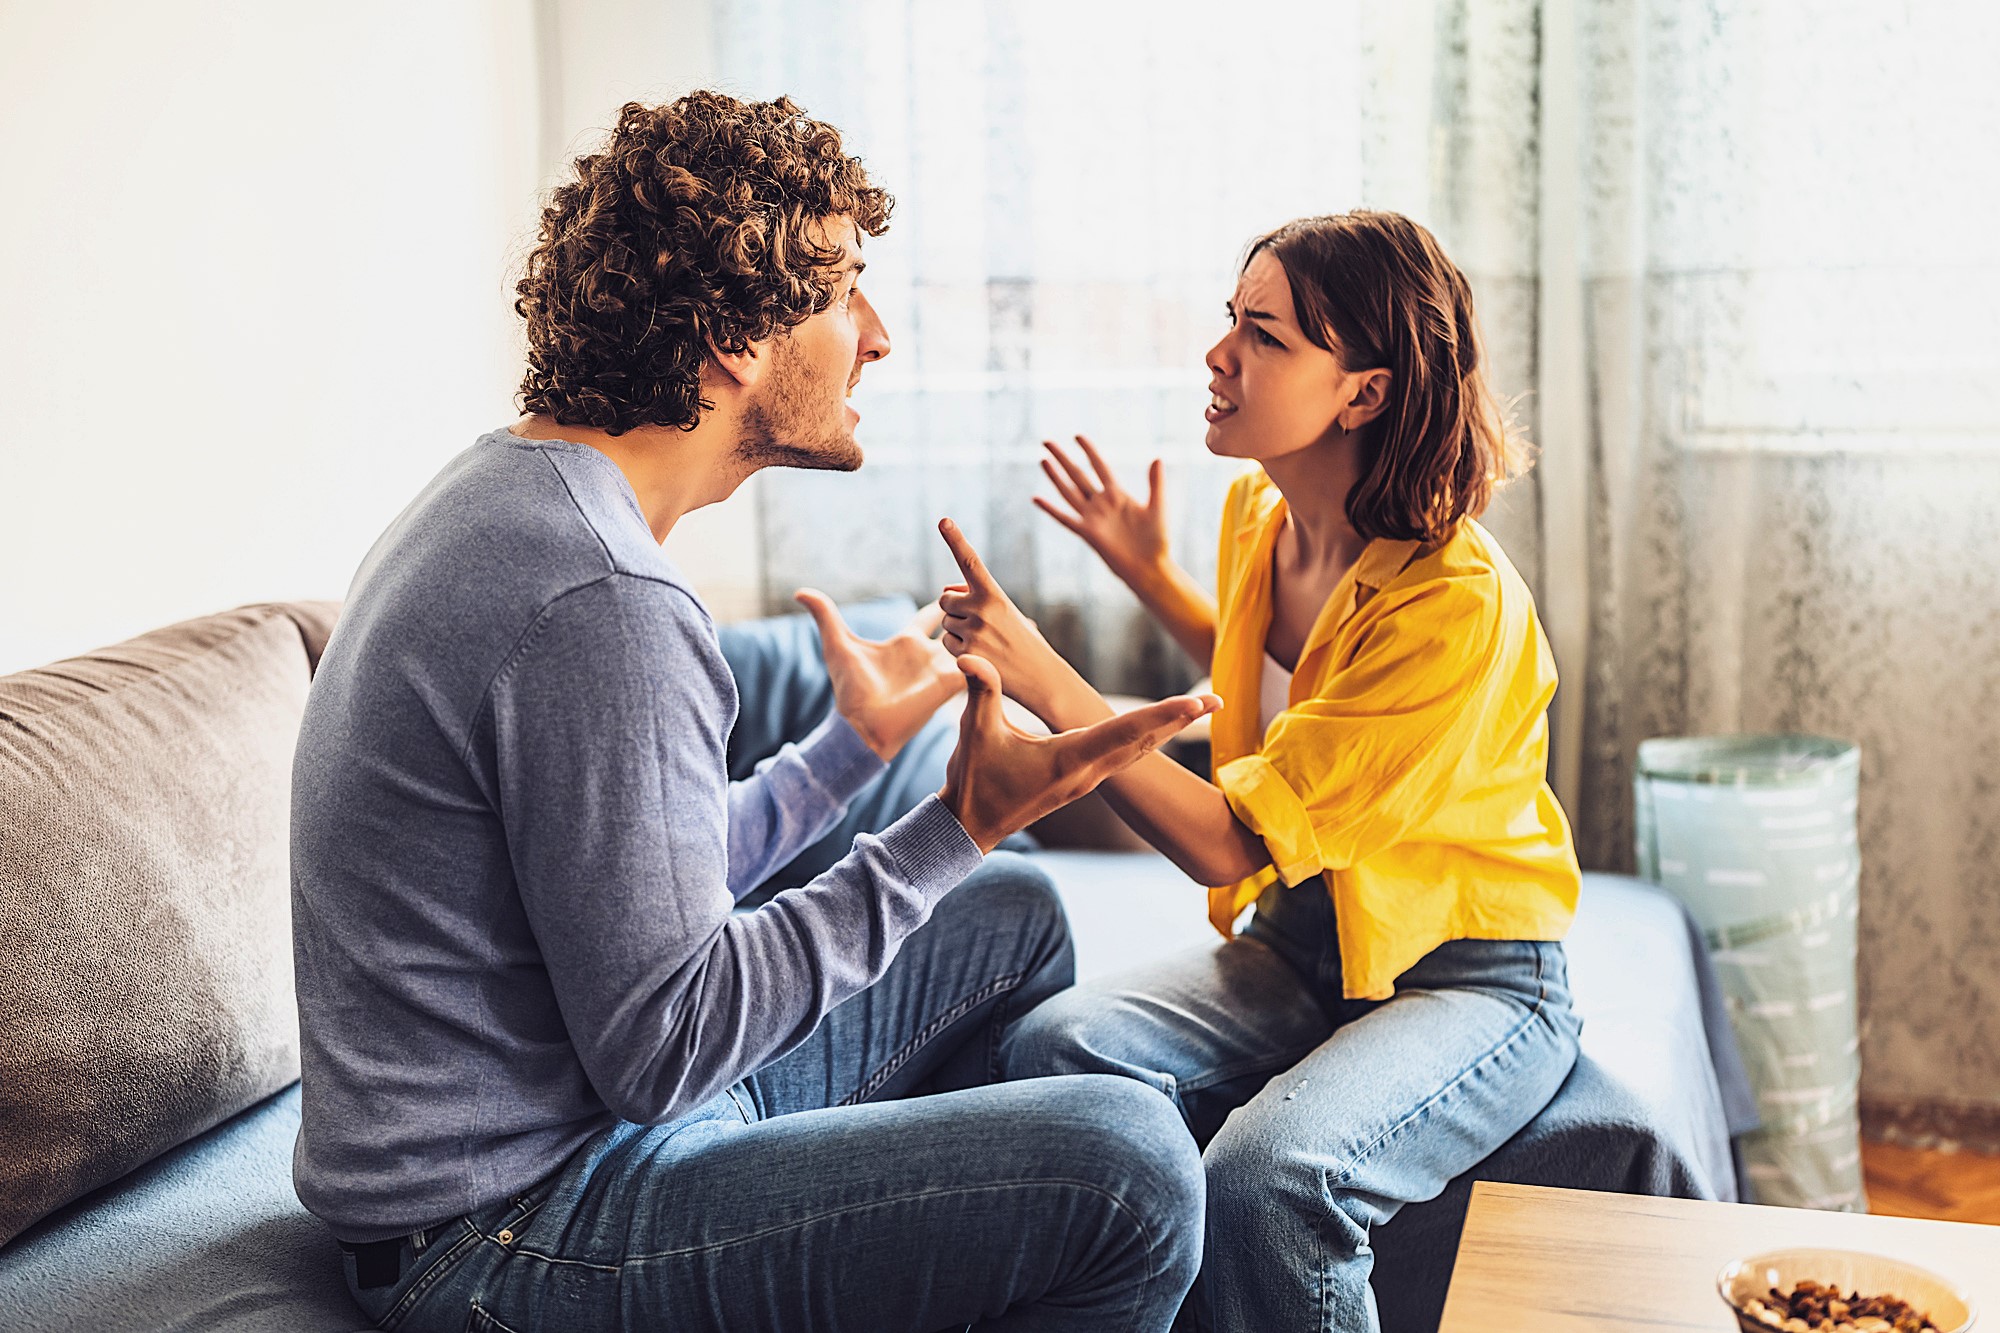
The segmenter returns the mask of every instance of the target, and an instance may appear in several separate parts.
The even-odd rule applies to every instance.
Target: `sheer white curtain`
[[[2000,577],[1990,553],[2000,525],[2000,244],[1989,220],[2000,207],[2000,86],[1987,67],[2000,42],[2000,10],[1963,0],[1832,11],[1774,0],[1533,0],[1405,5],[1367,28],[1364,180],[1372,201],[1407,210],[1433,226],[1474,279],[1503,387],[1533,389],[1528,420],[1544,450],[1531,487],[1495,525],[1535,584],[1566,682],[1556,710],[1556,775],[1588,866],[1631,865],[1631,768],[1637,744],[1650,735],[1795,730],[1849,737],[1863,746],[1863,1096],[1875,1121],[2000,1146]]]
[[[2000,519],[2000,241],[1989,221],[2000,204],[2000,87],[1989,66],[2000,45],[2000,12],[1985,4],[1923,0],[1899,6],[1812,7],[1762,0],[1695,6],[1664,0],[1591,0],[1576,13],[1583,107],[1585,331],[1589,358],[1590,620],[1583,796],[1575,811],[1587,860],[1616,865],[1629,856],[1629,771],[1636,742],[1653,734],[1799,729],[1861,743],[1863,1093],[1879,1117],[1931,1113],[1934,1125],[2000,1143],[2000,581],[1992,556]]]
[[[1135,482],[1148,457],[1167,458],[1180,556],[1209,572],[1223,466],[1200,449],[1201,364],[1244,242],[1288,216],[1364,205],[1404,210],[1433,228],[1474,282],[1498,390],[1518,395],[1543,460],[1488,519],[1538,594],[1566,683],[1556,709],[1557,777],[1588,865],[1629,867],[1631,755],[1647,735],[1797,728],[1854,738],[1863,745],[1865,1095],[2000,1128],[2000,581],[1989,551],[2000,528],[2000,233],[1994,230],[2000,10],[1961,0],[1836,9],[1770,0],[1399,0],[1397,4],[1197,5],[736,1],[715,11],[723,82],[748,95],[787,93],[839,124],[901,201],[894,230],[873,248],[869,281],[899,346],[858,395],[870,463],[858,478],[772,476],[761,515],[769,595],[809,580],[843,593],[934,590],[951,572],[929,524],[946,511],[965,522],[997,571],[1102,685],[1164,690],[1191,675],[1075,541],[1028,506],[1039,438],[1091,433]]]

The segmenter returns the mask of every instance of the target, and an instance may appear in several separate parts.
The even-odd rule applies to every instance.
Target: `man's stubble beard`
[[[833,415],[828,414],[826,398],[816,393],[812,377],[782,338],[774,346],[774,360],[766,394],[748,405],[736,451],[737,459],[754,468],[787,467],[813,470],[855,471],[862,465],[863,454],[845,423],[844,394],[833,398]]]

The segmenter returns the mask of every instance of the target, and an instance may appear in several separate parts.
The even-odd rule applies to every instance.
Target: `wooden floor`
[[[2000,1224],[2000,1156],[1968,1152],[1943,1152],[1869,1141],[1863,1144],[1863,1168],[1870,1210],[1879,1214],[1995,1224]]]

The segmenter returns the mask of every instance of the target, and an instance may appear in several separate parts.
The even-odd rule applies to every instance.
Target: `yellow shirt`
[[[1394,979],[1440,944],[1456,938],[1560,940],[1572,921],[1581,880],[1568,823],[1547,781],[1547,707],[1557,686],[1552,657],[1525,584],[1491,535],[1469,518],[1439,548],[1379,539],[1370,543],[1321,611],[1295,669],[1287,707],[1259,734],[1259,692],[1272,609],[1272,554],[1287,508],[1261,468],[1234,482],[1226,501],[1219,569],[1219,615],[1213,663],[1214,687],[1227,706],[1212,719],[1214,777],[1239,819],[1264,840],[1274,865],[1239,883],[1210,889],[1210,920],[1227,936],[1237,915],[1276,878],[1291,886],[1320,875],[1335,904],[1346,997],[1378,1000],[1392,995]]]

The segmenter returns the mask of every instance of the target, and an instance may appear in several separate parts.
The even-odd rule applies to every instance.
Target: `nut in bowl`
[[[1931,1333],[1964,1333],[1974,1324],[1975,1312],[1967,1295],[1938,1274],[1898,1260],[1855,1251],[1802,1248],[1763,1253],[1727,1264],[1718,1277],[1718,1289],[1746,1333]]]

